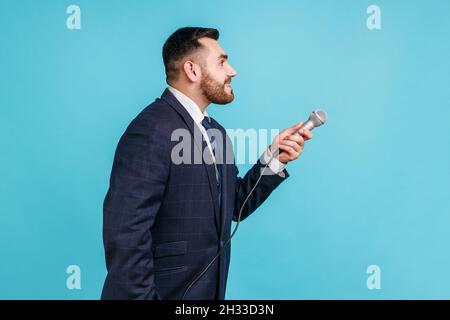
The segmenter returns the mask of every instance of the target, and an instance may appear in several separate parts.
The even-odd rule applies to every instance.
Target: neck
[[[186,87],[181,86],[176,84],[170,84],[170,87],[171,86],[179,91],[195,102],[203,114],[206,109],[210,103],[203,94],[200,93]]]

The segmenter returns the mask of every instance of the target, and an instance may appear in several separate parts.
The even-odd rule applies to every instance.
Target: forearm
[[[233,213],[233,220],[237,222],[241,207],[260,177],[261,175],[261,178],[242,209],[240,220],[242,221],[257,209],[268,197],[279,184],[289,177],[288,172],[283,168],[281,171],[277,172],[272,171],[271,167],[275,168],[272,163],[266,168],[267,153],[263,155],[251,169],[246,174],[243,178],[237,178],[236,185],[236,198],[235,209]]]

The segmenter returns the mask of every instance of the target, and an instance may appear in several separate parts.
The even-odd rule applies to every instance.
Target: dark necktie
[[[216,138],[214,135],[214,130],[210,130],[210,129],[214,129],[219,130],[213,123],[209,117],[205,116],[201,123],[205,129],[207,134],[209,138],[210,144],[214,155],[216,158],[216,154],[217,144]],[[221,204],[221,195],[222,191],[221,187],[222,173],[222,166],[216,162],[215,164],[217,172],[217,178],[218,196],[219,208]]]

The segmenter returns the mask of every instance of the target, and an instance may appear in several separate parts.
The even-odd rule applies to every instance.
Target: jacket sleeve
[[[289,177],[288,173],[284,168],[282,176],[271,171],[269,167],[267,167],[258,184],[243,208],[240,220],[242,221],[245,219],[259,207],[279,184]],[[249,170],[243,178],[238,177],[238,170],[235,165],[236,175],[236,201],[232,219],[234,221],[238,221],[239,212],[245,200],[256,183],[265,167],[260,158],[255,165]]]
[[[170,145],[156,125],[132,123],[132,122],[120,140],[115,154],[108,192],[105,198],[103,208],[103,239],[108,273],[105,282],[102,294],[102,299],[162,299],[155,290],[151,229],[162,201],[170,166]]]

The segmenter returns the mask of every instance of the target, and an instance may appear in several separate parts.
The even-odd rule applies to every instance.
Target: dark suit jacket
[[[172,141],[171,135],[174,130],[182,128],[193,134],[195,122],[180,103],[167,88],[160,98],[147,107],[132,121],[119,141],[114,159],[109,188],[104,201],[103,222],[103,238],[106,258],[107,274],[102,293],[101,299],[179,299],[188,285],[217,253],[220,247],[230,237],[231,221],[237,221],[238,211],[248,193],[260,175],[260,169],[264,166],[258,161],[243,178],[238,178],[238,169],[234,163],[222,164],[222,195],[220,208],[217,199],[218,195],[214,164],[207,164],[204,160],[199,164],[174,164],[171,160],[171,150],[180,141]],[[191,289],[185,299],[224,299],[230,259],[230,244],[207,272]],[[241,221],[250,215],[289,174],[284,170],[285,178],[275,175],[264,175],[243,210]],[[204,140],[200,145],[193,142],[191,147],[204,149],[208,146]],[[213,120],[227,140],[225,129]]]

